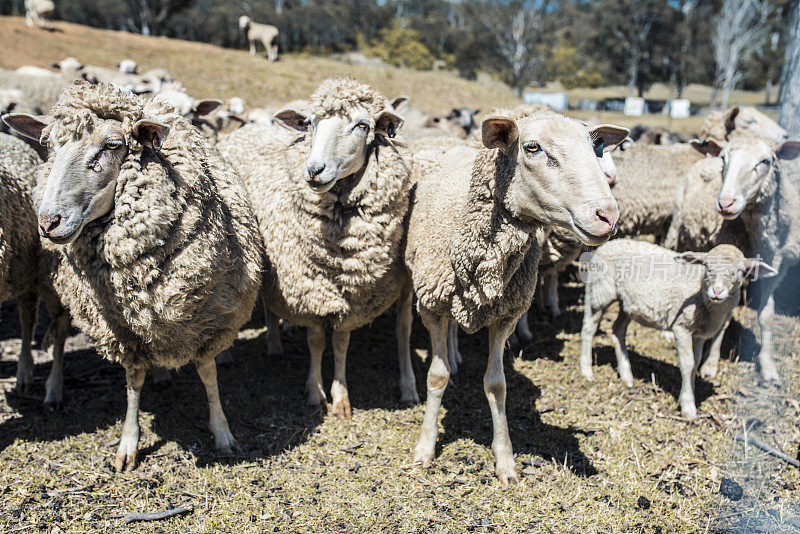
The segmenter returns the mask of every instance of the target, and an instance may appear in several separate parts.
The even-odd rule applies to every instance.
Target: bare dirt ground
[[[784,380],[781,386],[761,385],[752,362],[723,360],[717,381],[698,380],[699,419],[684,421],[676,403],[680,382],[673,345],[651,330],[632,325],[629,335],[636,384],[629,390],[615,376],[612,348],[604,335],[596,337],[596,381],[584,382],[577,369],[582,291],[574,284],[564,294],[569,309],[555,322],[534,319],[535,342],[521,350],[508,350],[506,361],[509,422],[522,483],[503,489],[493,474],[490,413],[481,388],[487,340],[484,335],[460,336],[466,361],[445,397],[437,459],[429,471],[409,463],[424,408],[399,405],[393,317],[385,316],[353,335],[347,370],[355,417],[345,422],[305,406],[303,387],[308,359],[302,330],[284,332],[284,356],[267,357],[258,309],[232,349],[234,363],[220,369],[220,386],[231,428],[248,455],[225,458],[214,453],[203,389],[192,368],[177,372],[170,386],[145,385],[142,400],[141,466],[129,474],[114,474],[111,465],[124,411],[124,376],[121,368],[101,360],[81,333],[69,337],[64,405],[52,412],[40,403],[50,357],[37,350],[37,383],[29,397],[13,394],[18,327],[13,304],[2,307],[0,382],[6,390],[0,397],[0,530],[7,532],[266,532],[552,532],[797,531],[800,527],[800,470],[734,440],[746,424],[749,434],[796,457],[800,440],[800,323],[796,317],[779,317],[776,351]],[[416,322],[413,337],[418,387],[423,395],[428,345],[425,329]],[[183,504],[190,512],[158,522],[123,524],[126,512],[160,512]],[[752,353],[754,338],[748,329],[736,328],[742,351]],[[742,310],[738,320],[750,327],[754,322],[752,310]],[[326,353],[325,380],[330,383],[332,355]],[[37,333],[42,336],[47,319],[43,311]],[[612,316],[601,327],[607,333]]]

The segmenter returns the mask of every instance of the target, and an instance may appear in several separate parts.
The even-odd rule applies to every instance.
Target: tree
[[[163,34],[165,24],[174,15],[188,8],[193,4],[194,0],[124,0],[132,17],[138,20],[138,28],[142,35],[159,35]]]
[[[765,41],[767,28],[766,22],[772,10],[772,4],[761,0],[724,0],[722,8],[716,20],[713,47],[716,66],[716,72],[711,102],[712,107],[716,106],[717,93],[722,92],[721,108],[727,108],[731,92],[742,77],[741,63],[744,59],[760,50]]]
[[[779,120],[780,125],[786,129],[792,137],[800,137],[800,0],[795,0],[789,3],[789,12],[791,16],[788,27],[785,51],[785,57],[782,78],[785,80],[783,84],[785,88]]]

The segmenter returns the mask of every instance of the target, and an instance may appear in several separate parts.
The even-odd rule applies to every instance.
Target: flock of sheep
[[[139,74],[136,64],[123,60],[117,70],[85,66],[72,59],[57,63],[58,73],[32,67],[0,72],[0,94],[5,122],[20,138],[0,133],[0,300],[18,299],[22,327],[17,386],[23,388],[32,383],[31,341],[38,298],[44,301],[53,321],[46,337],[54,349],[45,402],[61,402],[64,341],[71,322],[84,331],[104,358],[121,363],[126,371],[128,406],[116,459],[118,471],[135,467],[139,440],[138,406],[145,375],[194,363],[206,388],[216,448],[229,453],[238,448],[220,404],[214,357],[229,348],[260,295],[265,306],[267,352],[281,353],[280,322],[306,327],[311,362],[306,387],[309,405],[328,405],[320,369],[329,330],[335,363],[329,411],[343,418],[352,416],[345,370],[350,333],[396,305],[401,401],[419,402],[410,349],[413,301],[432,341],[425,414],[413,459],[428,467],[434,457],[441,397],[462,359],[458,349],[458,333],[489,329],[489,352],[483,387],[491,409],[497,477],[505,484],[518,481],[505,414],[504,347],[515,330],[522,341],[532,336],[525,317],[541,278],[539,302],[558,315],[558,275],[589,246],[600,246],[585,263],[586,290],[580,371],[592,379],[592,339],[605,309],[614,301],[621,306],[612,334],[621,380],[633,384],[624,335],[630,320],[674,333],[683,385],[679,402],[684,416],[695,416],[694,378],[708,344],[704,375],[715,375],[722,336],[746,278],[767,278],[758,307],[762,343],[758,360],[764,379],[779,379],[771,351],[772,289],[800,255],[799,141],[790,141],[776,123],[751,107],[710,114],[697,140],[666,145],[669,136],[649,135],[633,141],[624,127],[580,122],[538,105],[494,110],[475,128],[475,110],[461,108],[434,118],[351,78],[331,78],[310,95],[251,122],[243,101],[195,100],[162,69]],[[647,235],[675,250],[631,239]]]

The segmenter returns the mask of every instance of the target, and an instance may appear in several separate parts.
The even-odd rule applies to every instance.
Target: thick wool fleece
[[[542,230],[534,221],[523,221],[508,211],[502,200],[514,170],[515,161],[498,150],[463,148],[452,149],[442,157],[438,171],[420,180],[416,187],[410,218],[405,259],[412,277],[420,311],[451,316],[466,332],[473,333],[503,318],[518,318],[529,306],[536,286],[537,268],[541,253],[536,234]]]
[[[68,306],[78,326],[91,337],[98,350],[109,360],[121,362],[126,368],[147,368],[153,365],[171,368],[212,357],[229,346],[243,323],[250,317],[260,282],[264,254],[255,218],[243,186],[233,170],[187,120],[164,107],[124,93],[106,84],[75,87],[64,93],[53,111],[54,122],[45,132],[55,144],[80,137],[100,118],[121,120],[129,150],[117,180],[114,205],[110,213],[86,226],[74,242],[65,246],[47,245],[58,253],[54,285]],[[137,120],[146,117],[170,125],[170,131],[158,152],[130,140],[131,125]],[[39,171],[39,185],[43,184],[52,166],[48,161]]]
[[[409,204],[410,168],[408,158],[391,142],[382,138],[374,140],[363,169],[358,173],[342,179],[328,192],[319,195],[306,184],[305,161],[310,149],[310,138],[303,136],[289,143],[268,127],[250,125],[222,137],[217,147],[242,176],[256,210],[268,260],[264,278],[264,300],[273,313],[296,324],[307,326],[321,324],[334,329],[353,329],[369,323],[394,303],[409,280],[402,261],[403,227]],[[390,104],[385,97],[367,86],[348,79],[335,79],[324,82],[310,100],[314,116],[320,118],[343,112],[350,106],[363,106],[373,118]]]

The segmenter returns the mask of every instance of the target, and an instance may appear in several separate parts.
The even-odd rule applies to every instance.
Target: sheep
[[[52,19],[55,9],[55,5],[53,1],[49,0],[25,0],[24,5],[26,13],[26,23],[28,27],[33,27],[35,22],[40,28],[44,28],[53,31]]]
[[[481,110],[474,110],[468,107],[461,108],[452,108],[448,115],[444,116],[434,116],[427,119],[423,126],[430,128],[438,128],[447,134],[460,139],[467,139],[475,129],[475,123],[474,118]]]
[[[69,316],[62,306],[46,271],[49,259],[42,249],[37,231],[36,217],[31,196],[35,182],[35,170],[42,160],[27,144],[12,136],[0,132],[0,302],[17,298],[21,328],[21,346],[16,377],[16,387],[20,390],[28,390],[33,382],[33,361],[31,351],[32,338],[36,321],[38,300],[42,299],[52,319],[51,329],[53,345],[51,371],[46,383],[45,403],[49,405],[59,404],[62,400],[64,343],[69,327]]]
[[[139,66],[137,62],[133,60],[129,59],[124,59],[116,64],[118,71],[125,74],[138,74]]]
[[[676,134],[661,126],[649,127],[642,125],[638,125],[631,129],[630,137],[633,142],[649,145],[671,145],[681,142]]]
[[[108,84],[87,85],[83,83],[67,88],[47,118],[11,114],[5,121],[30,136],[48,140],[54,155],[37,170],[36,210],[46,249],[53,252],[53,284],[78,327],[90,337],[102,356],[125,367],[128,407],[114,466],[120,471],[135,467],[139,437],[138,408],[141,389],[147,370],[155,365],[172,369],[193,362],[205,386],[210,408],[210,424],[217,448],[227,453],[238,447],[225,418],[218,392],[214,355],[227,348],[250,315],[260,285],[264,251],[247,194],[234,171],[187,120],[162,104],[126,93]]]
[[[214,124],[208,121],[205,117],[219,108],[224,102],[219,99],[203,99],[197,100],[187,94],[184,89],[180,84],[173,83],[164,85],[161,91],[154,96],[152,100],[169,105],[176,109],[179,114],[189,119],[193,125],[202,131],[211,144],[215,144],[217,139],[217,130]]]
[[[693,252],[677,253],[647,242],[627,239],[617,239],[601,246],[593,253],[583,274],[585,283],[584,314],[581,336],[580,371],[587,379],[592,380],[592,339],[607,308],[614,302],[619,302],[620,310],[613,326],[612,341],[617,359],[619,377],[630,388],[634,383],[625,342],[626,330],[631,320],[643,325],[674,333],[682,382],[679,401],[682,414],[690,419],[696,416],[694,381],[705,341],[722,335],[722,329],[739,302],[741,285],[745,278],[767,278],[778,273],[771,266],[757,259],[747,259],[739,249],[731,245],[720,245],[705,253]]]
[[[239,24],[240,30],[244,32],[247,38],[250,48],[250,55],[256,55],[256,45],[259,41],[267,52],[268,60],[274,62],[278,60],[278,48],[277,39],[280,32],[275,26],[254,22],[247,16],[242,15],[239,19]]]
[[[32,76],[56,77],[60,74],[40,67],[26,65],[17,68],[14,72],[18,74]]]
[[[254,124],[260,126],[266,126],[271,125],[273,119],[272,114],[266,108],[252,108],[247,111],[245,118],[245,124]]]
[[[612,234],[618,217],[617,207],[599,167],[591,134],[583,124],[545,109],[524,117],[492,116],[483,121],[481,129],[484,148],[459,147],[448,150],[417,182],[408,227],[405,261],[412,278],[418,310],[431,338],[432,354],[427,380],[427,405],[413,460],[428,468],[433,460],[438,432],[438,411],[451,374],[447,351],[447,332],[451,321],[470,334],[488,327],[491,350],[483,386],[491,409],[494,430],[493,449],[496,460],[495,472],[503,485],[518,482],[505,415],[505,381],[502,369],[503,346],[520,316],[530,304],[537,279],[537,266],[541,253],[537,236],[547,224],[571,228],[585,243],[600,244]],[[625,138],[628,130],[610,126],[594,132],[610,148]]]
[[[217,132],[225,130],[229,128],[233,125],[238,128],[246,123],[245,116],[245,100],[239,97],[234,97],[224,102],[214,113],[208,117],[209,122],[213,125]]]
[[[800,261],[800,197],[797,184],[800,179],[800,141],[788,140],[776,146],[773,140],[742,132],[737,128],[730,136],[720,155],[722,162],[722,183],[716,202],[716,209],[728,222],[740,218],[752,243],[752,253],[762,258],[778,271],[778,275],[763,283],[756,306],[761,333],[761,347],[757,357],[762,377],[769,381],[779,381],[779,374],[773,358],[772,325],[774,313],[774,291],[790,268]]]
[[[786,131],[775,121],[755,108],[742,106],[743,107],[734,107],[710,113],[704,122],[699,136],[700,140],[714,140],[721,146],[728,138],[731,132],[735,129],[747,131],[755,135],[781,142],[788,139]]]
[[[410,356],[411,300],[410,284],[402,260],[403,223],[409,205],[410,164],[403,150],[392,140],[403,119],[390,107],[388,99],[371,87],[348,77],[324,80],[301,110],[281,109],[274,117],[296,133],[291,141],[271,127],[248,125],[221,137],[218,147],[241,175],[256,207],[267,255],[268,268],[265,273],[262,297],[268,312],[268,351],[279,351],[278,342],[269,333],[277,331],[274,316],[307,328],[311,365],[306,386],[309,405],[327,405],[321,377],[321,359],[325,344],[325,328],[331,328],[335,362],[331,412],[341,418],[349,418],[352,412],[346,383],[345,364],[350,332],[370,322],[399,300],[397,327],[402,402],[419,402]]]
[[[65,86],[75,79],[68,76],[44,76],[25,74],[20,74],[14,71],[0,69],[0,90],[17,90],[24,96],[25,102],[35,114],[45,114],[52,106]]]
[[[57,62],[51,64],[52,67],[58,69],[62,74],[69,75],[75,75],[81,71],[85,65],[73,57],[67,57]]]

